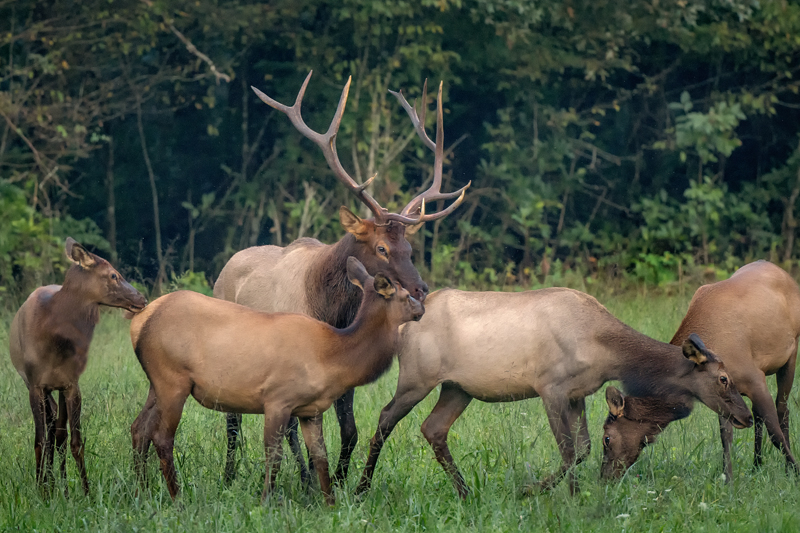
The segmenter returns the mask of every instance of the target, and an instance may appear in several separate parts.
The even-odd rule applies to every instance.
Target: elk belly
[[[244,389],[234,390],[219,387],[214,385],[206,386],[195,384],[192,389],[191,393],[197,402],[207,408],[219,411],[240,413],[245,414],[263,414],[264,410],[264,403],[260,394],[253,394],[251,390]]]

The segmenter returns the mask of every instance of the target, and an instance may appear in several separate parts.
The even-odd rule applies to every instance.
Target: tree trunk
[[[154,223],[156,251],[158,263],[158,272],[154,287],[155,294],[161,294],[163,283],[166,277],[166,269],[162,247],[158,198],[158,194],[155,176],[148,153],[142,119],[141,101],[138,95],[136,100],[137,112],[137,123],[142,151],[148,174],[151,191],[154,217]]]
[[[800,168],[798,168],[795,184],[789,197],[785,202],[785,210],[783,220],[784,250],[783,261],[786,262],[790,260],[792,256],[795,237],[795,229],[797,225],[793,212],[795,204],[800,193]],[[797,150],[800,151],[800,143]]]
[[[114,160],[114,148],[113,137],[111,137],[108,144],[109,152],[108,156],[107,175],[106,183],[107,187],[107,235],[111,250],[111,255],[112,263],[116,264],[118,257],[116,229],[115,198]]]

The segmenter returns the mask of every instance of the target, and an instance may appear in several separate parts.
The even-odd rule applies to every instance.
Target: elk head
[[[728,375],[723,363],[712,351],[708,350],[697,334],[691,334],[683,343],[682,350],[685,357],[695,364],[690,371],[690,379],[695,382],[691,385],[695,398],[680,397],[679,393],[674,396],[650,397],[625,396],[613,386],[606,389],[606,399],[609,409],[609,414],[604,425],[603,448],[603,459],[600,476],[605,479],[620,477],[638,458],[645,446],[652,443],[669,423],[686,417],[691,413],[693,400],[698,399],[722,416],[728,417],[735,428],[751,427],[753,420],[750,411]]]
[[[616,387],[610,386],[606,390],[606,399],[609,409],[609,414],[604,424],[603,447],[603,457],[601,472],[601,479],[615,479],[620,477],[638,458],[645,446],[654,442],[656,438],[670,422],[686,417],[691,411],[691,405],[680,401],[670,401],[662,398],[648,397],[625,397]]]
[[[134,313],[142,311],[147,303],[146,298],[127,282],[119,272],[114,269],[108,261],[88,251],[71,237],[67,237],[65,244],[66,257],[74,264],[65,276],[64,288],[76,288],[92,302],[112,307],[122,308]]]
[[[400,324],[411,321],[419,321],[424,313],[424,305],[416,299],[401,285],[393,283],[384,273],[377,273],[374,277],[370,276],[362,263],[356,258],[352,256],[347,259],[347,273],[349,281],[363,290],[366,295],[374,291],[377,298],[381,298],[391,306],[389,312],[389,319],[391,323]]]
[[[452,193],[440,193],[444,155],[443,142],[442,83],[440,83],[437,104],[437,129],[436,142],[431,141],[424,129],[427,80],[423,88],[421,118],[415,106],[410,106],[401,93],[390,91],[398,100],[409,116],[419,137],[435,154],[433,181],[430,188],[416,196],[398,213],[392,213],[381,206],[366,190],[376,176],[372,177],[362,184],[358,184],[342,167],[336,149],[336,138],[346,103],[352,77],[349,78],[342,92],[336,112],[326,133],[322,134],[314,131],[305,124],[301,115],[302,100],[313,71],[307,76],[292,106],[280,104],[255,87],[251,88],[262,101],[287,115],[297,130],[320,147],[329,166],[337,177],[375,216],[371,219],[361,219],[344,206],[340,210],[340,220],[344,228],[355,237],[358,243],[357,254],[369,272],[385,271],[421,301],[425,299],[428,289],[411,261],[411,247],[406,238],[417,231],[425,222],[444,217],[457,208],[463,201],[466,190],[471,183]],[[440,212],[426,213],[426,202],[456,198],[454,202]]]
[[[693,333],[682,343],[682,349],[684,356],[695,364],[694,368],[690,371],[690,379],[695,382],[690,386],[695,397],[722,417],[728,418],[735,427],[740,429],[750,427],[753,422],[751,413],[727,372],[724,364],[720,358],[706,347],[698,335]]]

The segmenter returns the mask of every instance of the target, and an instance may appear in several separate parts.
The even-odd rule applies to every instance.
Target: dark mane
[[[348,281],[346,269],[347,258],[352,255],[359,257],[357,242],[353,234],[348,234],[330,248],[328,255],[324,261],[318,261],[314,267],[309,270],[306,281],[306,294],[311,316],[340,329],[349,326],[354,320],[362,299],[362,291]],[[316,241],[312,239],[301,239],[305,241]],[[292,246],[300,242],[296,240]]]

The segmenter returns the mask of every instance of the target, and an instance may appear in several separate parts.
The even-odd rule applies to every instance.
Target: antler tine
[[[418,135],[425,145],[429,147],[431,150],[435,150],[435,144],[427,135],[424,125],[426,110],[427,78],[424,84],[422,98],[422,116],[420,117],[417,111],[416,99],[413,108],[407,101],[403,95],[401,90],[396,92],[389,90],[389,93],[396,97],[398,101],[409,116]]]
[[[360,199],[373,213],[377,219],[383,219],[388,211],[381,207],[375,199],[364,190],[374,180],[376,175],[360,185],[347,173],[341,164],[337,152],[335,143],[347,100],[352,77],[350,76],[343,90],[335,114],[327,131],[324,135],[317,132],[306,125],[301,116],[301,107],[304,94],[313,73],[313,69],[305,79],[299,91],[294,104],[290,107],[276,101],[255,87],[251,86],[256,95],[266,104],[287,115],[293,125],[300,133],[320,147],[328,164],[338,179]]]
[[[411,119],[419,136],[428,147],[434,150],[435,154],[433,183],[430,188],[417,196],[406,205],[398,216],[408,219],[408,215],[421,208],[423,202],[429,202],[457,198],[452,205],[440,212],[427,214],[420,210],[419,216],[415,219],[415,224],[440,218],[449,214],[463,202],[466,189],[470,186],[471,182],[459,190],[449,193],[440,193],[442,180],[444,153],[442,92],[443,83],[440,82],[437,100],[437,131],[435,145],[428,137],[424,128],[424,119],[420,119],[416,109],[411,107],[400,92],[391,93],[396,97]],[[423,88],[422,109],[424,118],[426,105],[427,79]]]

